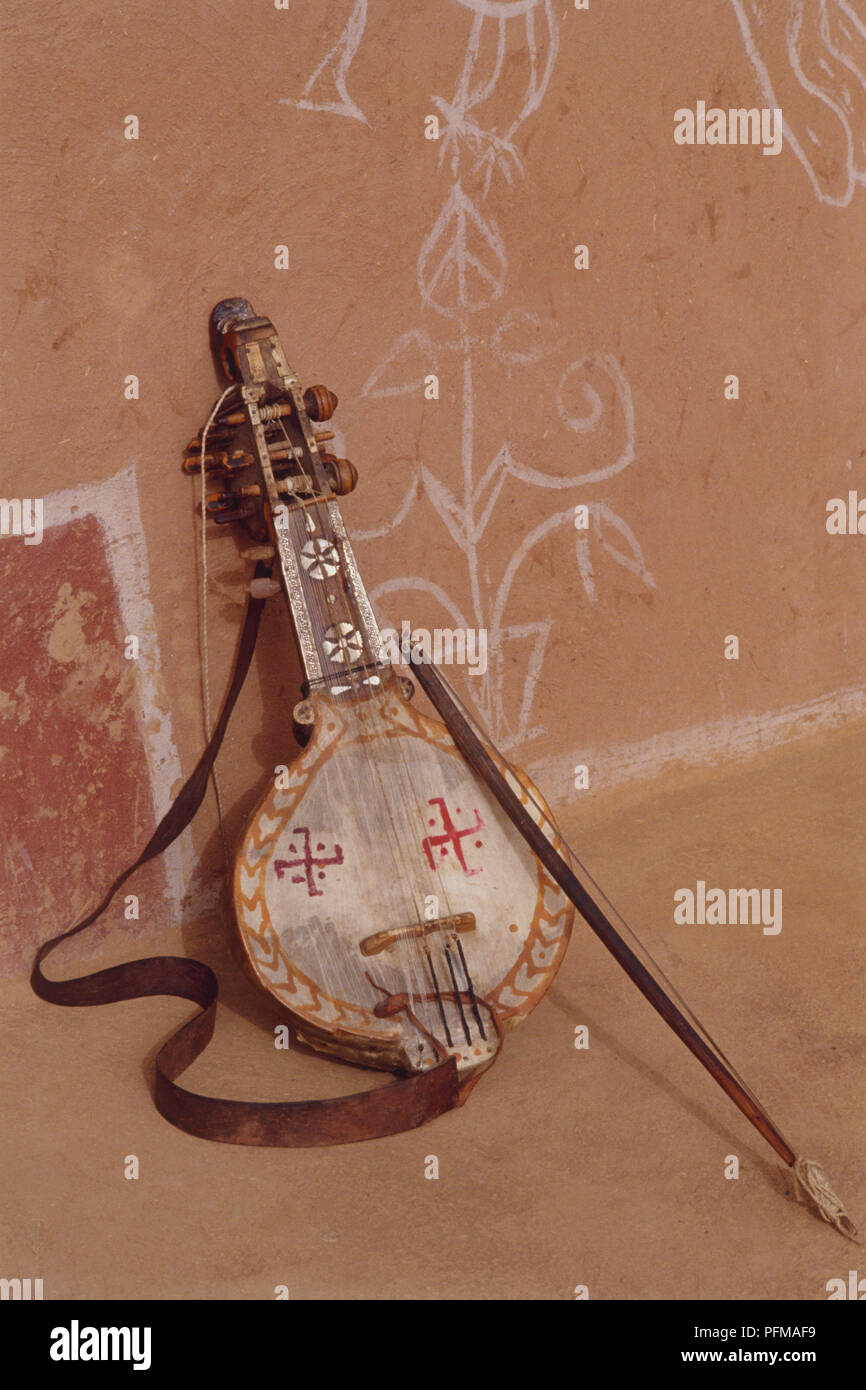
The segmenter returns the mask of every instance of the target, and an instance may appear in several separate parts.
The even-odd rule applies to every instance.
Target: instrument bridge
[[[438,918],[424,920],[402,927],[383,930],[365,938],[360,943],[360,951],[367,956],[372,956],[388,949],[401,941],[413,939],[422,939],[434,933],[470,932],[476,930],[476,919],[474,913],[469,912]]]

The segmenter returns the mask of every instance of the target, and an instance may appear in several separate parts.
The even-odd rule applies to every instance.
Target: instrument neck
[[[363,692],[365,686],[379,684],[375,671],[382,661],[380,633],[356,564],[332,486],[337,480],[328,476],[298,379],[289,365],[271,321],[253,317],[249,312],[232,328],[233,352],[242,387],[241,391],[257,453],[266,505],[265,513],[275,550],[277,574],[288,604],[308,685]],[[281,404],[278,414],[266,401],[278,391]]]
[[[378,683],[374,668],[381,666],[382,658],[380,631],[358,570],[337,501],[333,498],[283,505],[273,512],[277,574],[290,610],[308,685],[326,686],[338,693],[343,689]]]

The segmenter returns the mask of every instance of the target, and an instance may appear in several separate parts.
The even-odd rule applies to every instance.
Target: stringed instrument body
[[[306,675],[305,697],[295,710],[295,727],[307,744],[293,761],[277,770],[240,843],[233,876],[233,899],[241,946],[253,976],[290,1014],[297,1037],[314,1048],[364,1066],[406,1073],[428,1070],[450,1055],[456,1060],[462,1095],[495,1059],[505,1031],[527,1016],[545,993],[564,957],[575,909],[455,745],[444,724],[414,708],[414,685],[385,659],[379,633],[335,499],[355,485],[355,469],[323,449],[331,434],[312,428],[332,414],[337,398],[321,386],[301,392],[272,326],[240,299],[218,304],[211,317],[215,352],[243,405],[217,414],[188,451],[186,469],[222,472],[224,492],[207,495],[206,508],[217,522],[242,522],[256,543],[251,555],[270,561],[287,602]],[[559,842],[540,793],[523,774],[499,766],[552,844]]]
[[[374,1067],[402,1071],[431,1067],[444,1050],[455,1057],[462,1081],[485,1069],[497,1055],[502,1031],[526,1017],[544,994],[563,959],[574,915],[573,906],[530,852],[501,808],[471,771],[443,725],[415,710],[400,677],[385,674],[376,694],[348,700],[323,695],[307,701],[314,723],[308,747],[269,791],[252,818],[236,857],[233,900],[242,944],[256,979],[290,1011],[299,1036],[315,1048]],[[405,998],[408,1004],[397,1010],[387,1002]],[[526,779],[522,790],[539,794]]]

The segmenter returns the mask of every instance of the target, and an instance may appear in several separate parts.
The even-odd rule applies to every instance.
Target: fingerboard
[[[381,643],[378,627],[360,576],[336,499],[277,505],[273,517],[280,581],[289,605],[308,684],[329,686],[337,692],[374,681],[374,668],[382,664]]]

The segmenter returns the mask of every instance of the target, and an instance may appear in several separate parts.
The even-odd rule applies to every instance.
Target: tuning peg
[[[303,454],[301,450],[292,445],[290,441],[280,440],[273,443],[268,442],[268,456],[273,461],[280,461],[292,458],[299,460],[303,460]]]
[[[335,494],[344,495],[352,491],[358,482],[358,472],[354,465],[348,460],[327,454],[322,456],[322,461],[330,484]]]
[[[206,495],[206,503],[209,510],[215,510],[234,503],[240,498],[258,498],[261,494],[260,485],[254,484],[236,489],[232,492],[211,493]]]
[[[318,445],[328,441],[333,440],[335,436],[333,431],[320,431],[318,432],[314,432],[314,438],[317,444]]]
[[[319,385],[308,387],[303,396],[304,405],[311,420],[318,422],[322,422],[331,418],[338,405],[338,397],[326,387]]]
[[[206,454],[205,459],[205,469],[206,473],[218,471],[234,474],[252,465],[254,461],[252,454],[239,449],[234,451],[230,455],[224,451],[217,455]],[[189,475],[201,472],[201,454],[196,457],[194,453],[189,453],[182,463],[183,471]]]
[[[221,427],[218,422],[214,422],[207,431],[207,442],[209,446],[229,443],[234,437],[235,431],[229,428]],[[201,448],[202,430],[190,443],[187,447],[188,450]]]
[[[223,511],[213,514],[213,518],[216,523],[221,525],[246,520],[256,515],[256,508],[252,506],[248,506],[228,511]]]
[[[294,412],[293,405],[289,401],[285,401],[266,406],[261,408],[259,412],[260,418],[263,423],[274,421],[291,416]]]
[[[204,465],[206,473],[226,469],[228,465],[228,455],[224,452],[218,455],[208,454],[204,456]],[[188,474],[200,473],[202,465],[201,445],[199,441],[198,446],[199,451],[198,455],[189,450],[183,462],[183,471]]]
[[[292,415],[294,406],[289,402],[281,402],[264,406],[259,409],[259,418],[262,423],[278,420]],[[224,415],[218,416],[216,422],[217,426],[237,426],[247,422],[246,412],[234,410],[232,412]]]
[[[241,449],[233,451],[227,458],[223,466],[230,474],[234,474],[252,466],[255,460],[252,454]]]

